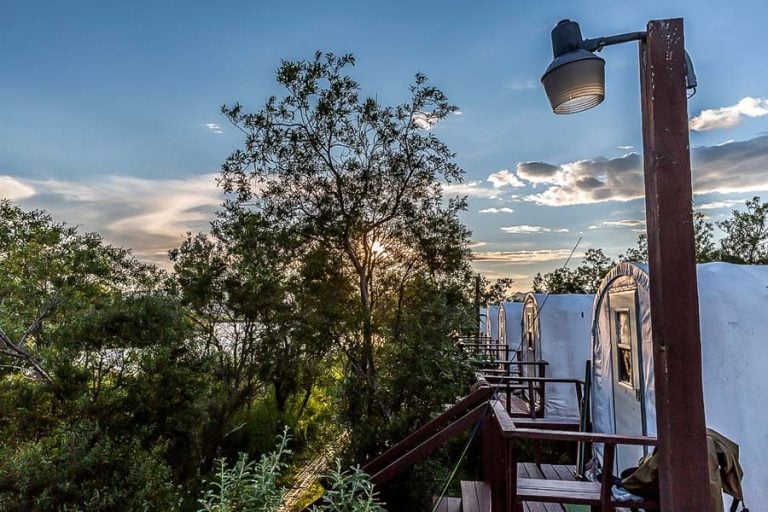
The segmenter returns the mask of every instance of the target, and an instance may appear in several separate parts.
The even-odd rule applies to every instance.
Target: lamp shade
[[[579,112],[592,108],[603,101],[605,94],[604,60],[589,51],[582,49],[574,49],[555,58],[545,72],[541,80],[553,110],[557,114],[570,114]]]

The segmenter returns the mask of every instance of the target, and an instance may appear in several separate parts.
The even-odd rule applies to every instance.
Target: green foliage
[[[0,508],[7,512],[32,510],[40,511],[77,510],[86,511],[123,511],[178,510],[179,500],[171,479],[171,470],[163,459],[163,445],[147,450],[135,438],[113,437],[93,422],[79,422],[56,428],[48,435],[38,440],[31,440],[12,446],[5,443],[0,447]]]
[[[263,454],[257,463],[251,460],[242,452],[233,466],[229,467],[225,459],[216,460],[217,469],[215,478],[211,481],[199,502],[202,507],[199,512],[277,512],[283,503],[286,489],[278,485],[278,479],[288,465],[282,459],[292,451],[286,448],[290,438],[286,429],[278,438],[278,443],[273,452]]]
[[[450,334],[470,327],[468,232],[457,216],[465,206],[464,200],[443,201],[441,182],[461,180],[462,173],[449,149],[423,124],[440,122],[456,111],[441,91],[429,84],[423,75],[416,75],[408,100],[394,107],[381,104],[373,97],[363,97],[360,85],[347,74],[355,57],[317,53],[309,60],[283,62],[276,75],[285,95],[269,98],[260,110],[248,113],[238,104],[222,107],[222,112],[246,134],[244,147],[231,154],[222,167],[221,184],[234,197],[225,206],[207,242],[192,239],[174,255],[185,293],[209,289],[208,283],[223,283],[225,307],[209,307],[210,300],[194,304],[198,311],[237,312],[236,322],[258,319],[252,345],[257,348],[253,364],[260,378],[272,383],[279,409],[296,394],[310,395],[320,360],[329,365],[342,360],[342,384],[338,398],[344,424],[351,428],[353,452],[360,457],[370,454],[462,391],[450,343]],[[230,291],[232,282],[250,291],[239,295]],[[247,309],[231,298],[238,296],[247,301]]]
[[[586,252],[582,265],[575,269],[563,267],[542,275],[538,272],[533,281],[533,290],[538,293],[595,293],[603,278],[615,263],[612,259],[606,256],[602,249],[590,249]],[[715,248],[713,237],[714,228],[712,223],[706,222],[706,217],[703,213],[694,211],[693,215],[696,258],[697,262],[703,263],[717,260],[721,256]],[[626,254],[619,255],[619,261],[638,262],[648,262],[648,239],[646,233],[641,233],[638,238],[636,247],[627,249]]]
[[[756,196],[745,202],[746,211],[733,210],[731,218],[717,223],[718,227],[726,233],[720,242],[721,248],[720,253],[722,260],[736,263],[755,264],[768,264],[768,203],[761,203],[759,197]]]
[[[633,248],[629,248],[626,252],[626,255],[620,255],[619,257],[620,261],[624,261],[640,263],[648,261],[648,239],[646,233],[638,234],[637,247]]]
[[[589,248],[585,254],[582,265],[573,270],[568,267],[562,267],[542,276],[539,272],[533,279],[533,290],[537,293],[563,294],[568,293],[595,293],[602,279],[614,264],[613,260],[605,255],[602,249]]]
[[[711,262],[717,260],[719,256],[716,249],[713,237],[714,227],[712,223],[706,222],[706,216],[701,212],[693,211],[694,231],[694,239],[696,255],[696,262],[701,263]]]
[[[496,279],[492,282],[484,276],[480,275],[480,304],[495,304],[507,301],[512,300],[514,293],[511,288],[514,280],[510,278],[502,278]]]
[[[135,261],[128,251],[105,245],[96,234],[81,234],[74,228],[55,223],[44,211],[26,212],[6,202],[0,204],[0,271],[4,277],[0,282],[0,381],[0,437],[3,441],[4,459],[15,463],[3,466],[5,482],[0,491],[6,509],[35,510],[150,510],[156,505],[169,510],[179,499],[173,481],[183,482],[196,477],[200,460],[202,423],[200,419],[208,395],[208,360],[197,347],[186,312],[163,288],[165,275],[153,267]],[[23,477],[10,472],[23,471]]]
[[[354,466],[345,471],[341,469],[341,464],[337,462],[337,468],[325,476],[329,484],[329,489],[324,493],[320,504],[315,506],[310,510],[317,512],[384,512],[383,504],[379,501],[367,474],[358,466]]]
[[[715,247],[714,238],[714,228],[712,223],[706,222],[706,217],[702,212],[693,211],[694,233],[694,239],[696,255],[696,260],[699,264],[718,260],[719,255]],[[648,241],[646,233],[642,233],[638,236],[637,247],[628,249],[625,255],[619,255],[619,261],[640,262],[648,262]]]
[[[217,467],[218,475],[201,500],[205,510],[238,510],[258,502],[257,508],[277,506],[282,496],[274,481],[284,466],[285,436],[277,451],[258,459],[285,424],[295,429],[299,450],[350,429],[351,455],[366,458],[409,432],[466,390],[471,368],[453,351],[452,334],[473,329],[468,231],[457,216],[466,204],[459,198],[444,200],[441,184],[461,180],[462,173],[449,149],[427,128],[457,110],[423,75],[416,75],[406,102],[390,107],[362,94],[360,87],[347,73],[355,58],[318,53],[309,61],[283,62],[276,76],[286,94],[268,99],[262,109],[249,114],[238,105],[222,108],[225,115],[246,133],[245,143],[223,163],[220,183],[230,196],[208,234],[190,234],[171,254],[174,276],[136,260],[127,250],[106,245],[100,236],[58,223],[43,211],[26,212],[6,201],[0,202],[0,435],[0,508],[7,510],[189,510],[200,495],[201,477]],[[335,476],[340,485],[328,495],[357,510],[378,510],[371,489],[358,470]],[[221,461],[245,452],[232,467]]]

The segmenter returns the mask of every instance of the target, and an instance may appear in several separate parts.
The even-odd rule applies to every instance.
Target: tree
[[[514,293],[511,288],[514,281],[512,278],[499,278],[491,281],[482,275],[479,275],[480,283],[480,304],[486,304],[506,302],[513,299]]]
[[[602,279],[614,264],[613,260],[605,255],[602,249],[589,248],[586,252],[581,265],[574,270],[567,267],[562,267],[542,276],[539,272],[533,279],[533,290],[537,293],[550,293],[554,294],[575,293],[596,293]]]
[[[724,231],[726,236],[720,240],[722,260],[728,262],[751,264],[768,264],[768,203],[761,203],[759,197],[756,196],[746,202],[746,211],[733,210],[731,218],[717,223],[718,227]]]
[[[712,223],[706,222],[706,216],[701,212],[693,211],[694,229],[694,233],[696,260],[699,264],[718,260],[714,242],[713,237],[714,228]]]
[[[103,243],[96,233],[81,234],[73,227],[55,222],[47,213],[40,211],[25,212],[8,201],[0,201],[0,274],[3,278],[0,282],[0,362],[5,369],[15,371],[43,384],[61,399],[62,384],[53,373],[56,357],[62,348],[56,344],[67,334],[63,326],[80,317],[81,312],[123,293],[140,293],[159,288],[164,276],[154,267],[135,260],[127,250],[113,247]]]
[[[310,249],[293,233],[280,231],[279,226],[267,225],[257,212],[236,220],[228,219],[214,223],[211,234],[188,235],[179,248],[171,251],[181,300],[190,310],[206,354],[210,355],[215,364],[217,400],[213,402],[206,434],[207,445],[217,448],[237,424],[232,424],[234,419],[257,398],[269,397],[282,421],[293,425],[301,419],[318,379],[328,372],[327,356],[339,342],[339,332],[343,332],[342,312],[350,307],[350,286],[342,270],[321,247]],[[215,448],[208,453],[209,463],[216,454]],[[272,431],[283,427],[274,423]],[[302,394],[296,406],[296,396]]]
[[[179,499],[173,480],[185,482],[198,476],[202,404],[208,400],[207,362],[194,343],[185,310],[165,289],[165,274],[153,266],[137,262],[127,250],[106,245],[96,233],[80,233],[76,228],[57,223],[43,211],[26,212],[6,201],[0,204],[0,375],[0,457],[10,463],[0,465],[0,507],[4,510],[65,510],[77,506],[88,510],[143,509],[157,506],[170,511]]]
[[[286,89],[285,97],[270,97],[261,110],[247,114],[239,103],[221,110],[245,135],[245,147],[234,152],[223,165],[220,181],[225,191],[233,195],[220,218],[221,229],[246,222],[255,215],[264,222],[263,227],[300,241],[297,259],[311,252],[321,253],[340,268],[338,276],[354,286],[355,307],[346,310],[345,322],[338,322],[338,348],[345,355],[347,378],[353,381],[349,417],[390,416],[389,404],[374,397],[379,392],[377,350],[388,342],[396,343],[403,338],[403,312],[412,283],[425,279],[447,294],[458,281],[466,286],[469,276],[468,232],[456,214],[466,206],[462,199],[443,200],[440,182],[460,180],[463,172],[453,161],[454,154],[428,129],[457,110],[439,89],[428,85],[426,76],[416,75],[408,102],[392,107],[383,105],[374,98],[362,98],[360,86],[344,72],[355,63],[352,55],[337,56],[318,52],[311,60],[281,63],[276,81]]]
[[[702,212],[692,211],[694,226],[694,236],[696,260],[699,264],[718,260],[718,252],[715,248],[713,236],[714,228],[712,223],[706,222],[706,216]],[[626,255],[619,255],[619,261],[640,262],[648,262],[648,241],[646,233],[641,233],[638,237],[636,248],[631,248],[626,251]]]

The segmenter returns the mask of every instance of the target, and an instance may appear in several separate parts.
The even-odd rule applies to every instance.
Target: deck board
[[[491,495],[490,488],[485,482],[461,481],[461,500],[463,512],[491,512]]]
[[[551,480],[559,482],[566,481],[575,481],[575,466],[527,463],[518,463],[518,477],[539,480]],[[522,506],[524,512],[566,512],[565,505],[557,503],[527,502],[523,501]]]
[[[460,498],[448,497],[444,497],[436,509],[436,512],[462,512],[462,502]]]

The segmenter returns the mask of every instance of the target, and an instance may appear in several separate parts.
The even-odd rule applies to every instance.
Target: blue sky
[[[552,115],[538,80],[551,58],[549,31],[562,17],[580,21],[585,38],[644,29],[647,19],[684,16],[687,47],[694,61],[700,87],[689,103],[696,203],[715,221],[748,198],[768,189],[768,67],[762,62],[768,2],[643,1],[499,1],[283,2],[135,1],[129,2],[0,0],[0,194],[28,208],[47,208],[57,219],[101,232],[109,242],[132,247],[137,256],[162,263],[186,230],[205,230],[221,198],[214,181],[219,165],[242,138],[219,114],[219,105],[236,101],[256,110],[270,94],[279,94],[273,74],[281,59],[307,58],[316,50],[356,54],[357,64],[352,73],[367,92],[390,104],[404,100],[414,72],[425,72],[463,112],[433,129],[458,155],[467,183],[449,192],[469,194],[470,208],[463,218],[474,232],[476,267],[492,277],[513,276],[523,291],[534,273],[559,266],[581,236],[577,255],[590,247],[604,247],[612,257],[633,245],[644,224],[640,185],[640,122],[637,44],[605,49],[607,94],[604,104],[580,115],[563,117]],[[600,193],[587,193],[576,185],[587,178],[601,181]]]

